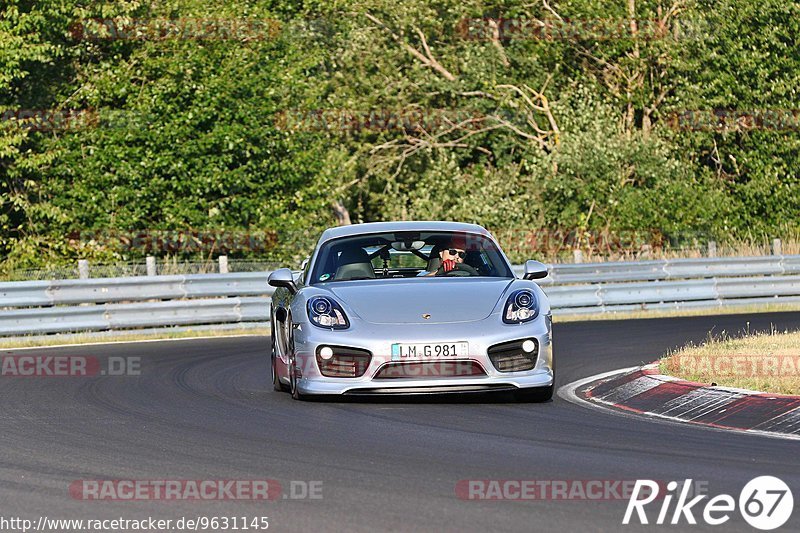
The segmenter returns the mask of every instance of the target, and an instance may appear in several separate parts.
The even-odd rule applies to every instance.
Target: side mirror
[[[525,262],[524,268],[523,279],[530,280],[537,279],[541,279],[547,277],[548,273],[547,266],[539,261],[529,260]]]
[[[275,287],[285,287],[293,294],[297,292],[297,287],[294,280],[293,272],[287,268],[282,268],[272,272],[268,278],[268,285]]]

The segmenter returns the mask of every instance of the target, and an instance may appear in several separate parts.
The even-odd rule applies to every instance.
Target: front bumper
[[[406,394],[429,394],[478,392],[547,387],[553,385],[553,365],[550,318],[543,315],[527,324],[512,325],[504,324],[499,315],[494,314],[481,321],[444,324],[386,324],[352,323],[350,329],[342,331],[325,330],[306,323],[296,325],[294,333],[296,362],[299,372],[297,383],[298,392],[305,395]],[[383,366],[392,362],[391,345],[398,342],[417,343],[448,343],[466,340],[469,344],[469,357],[448,362],[475,361],[483,368],[485,375],[456,377],[429,376],[417,378],[374,379]],[[363,376],[356,378],[337,378],[322,376],[316,362],[316,349],[323,345],[337,345],[363,349],[372,352],[372,360]],[[533,370],[514,372],[499,372],[493,365],[487,353],[488,347],[505,342],[532,338],[537,340],[539,353]]]

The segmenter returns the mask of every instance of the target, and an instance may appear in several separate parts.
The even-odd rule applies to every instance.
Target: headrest
[[[359,247],[354,248],[349,248],[343,251],[338,261],[338,265],[342,265],[360,263],[370,263],[369,256],[366,251]]]

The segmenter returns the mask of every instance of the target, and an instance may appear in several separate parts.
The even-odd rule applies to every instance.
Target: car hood
[[[482,320],[490,315],[506,289],[515,280],[506,278],[454,279],[414,279],[377,280],[340,282],[328,287],[329,291],[341,302],[352,310],[364,321],[376,324],[428,324],[465,322]]]

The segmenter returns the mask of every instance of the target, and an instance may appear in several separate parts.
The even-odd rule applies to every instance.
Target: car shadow
[[[386,404],[516,404],[522,405],[527,404],[552,404],[553,399],[543,402],[533,402],[517,400],[511,392],[503,391],[497,392],[461,393],[402,394],[392,395],[346,395],[324,396],[303,398],[312,401],[321,401],[331,403]]]

